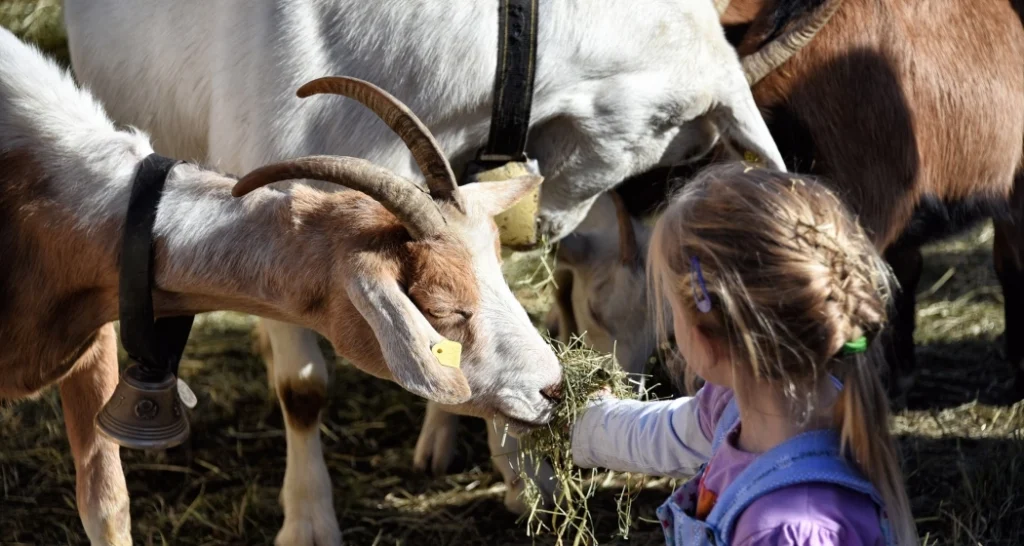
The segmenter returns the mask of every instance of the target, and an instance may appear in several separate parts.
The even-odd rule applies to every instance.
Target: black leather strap
[[[525,153],[531,110],[536,66],[537,34],[537,0],[499,0],[498,63],[493,93],[492,117],[488,142],[477,159],[484,162],[506,163],[510,161],[522,161],[526,159]]]
[[[172,317],[154,320],[152,293],[155,285],[153,267],[153,230],[157,209],[168,174],[179,161],[152,153],[141,162],[135,176],[126,216],[121,259],[119,293],[120,332],[122,343],[131,358],[139,363],[145,380],[160,381],[169,373],[176,374],[195,316]]]

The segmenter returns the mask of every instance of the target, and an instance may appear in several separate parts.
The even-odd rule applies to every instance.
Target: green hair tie
[[[849,355],[858,354],[866,352],[868,344],[866,336],[862,336],[844,344],[840,354],[845,355]]]

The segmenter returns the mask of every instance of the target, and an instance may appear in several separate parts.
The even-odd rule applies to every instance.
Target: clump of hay
[[[527,289],[539,293],[544,292],[547,287],[554,283],[555,255],[554,251],[555,245],[544,236],[540,241],[535,249],[514,251],[506,247],[502,247],[502,270],[510,286],[514,289]]]
[[[570,430],[595,393],[606,388],[613,396],[623,399],[639,399],[643,394],[617,364],[613,356],[586,348],[577,338],[567,346],[556,342],[552,345],[563,367],[563,399],[549,424],[545,427],[528,432],[519,438],[519,468],[525,487],[522,495],[530,510],[526,517],[529,536],[535,536],[547,530],[556,535],[556,544],[597,544],[587,503],[596,489],[597,469],[584,470],[575,466],[572,459]],[[526,456],[533,456],[537,471],[542,460],[547,459],[553,469],[560,491],[554,507],[545,507],[540,490],[526,475]],[[626,535],[631,522],[630,507],[636,488],[631,488],[628,482],[618,500],[620,534]]]
[[[57,60],[65,65],[69,64],[69,59],[66,32],[63,25],[63,13],[61,0],[0,0],[0,26],[5,27],[21,39],[38,45],[45,53],[55,56]]]

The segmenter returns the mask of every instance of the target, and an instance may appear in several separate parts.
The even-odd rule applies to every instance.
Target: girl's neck
[[[817,384],[810,415],[805,418],[801,418],[799,407],[776,386],[764,380],[758,381],[752,378],[736,381],[735,389],[741,425],[736,447],[748,453],[763,453],[793,437],[808,431],[829,428],[832,424],[833,408],[838,396],[838,391],[828,376],[824,376]]]

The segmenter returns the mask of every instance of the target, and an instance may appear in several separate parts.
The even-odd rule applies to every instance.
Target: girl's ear
[[[702,326],[698,326],[694,328],[694,341],[700,344],[701,349],[708,357],[709,369],[712,369],[723,363],[727,364],[729,360],[729,352],[727,344],[722,340],[710,334],[706,327]]]

